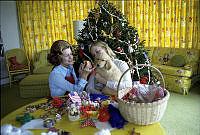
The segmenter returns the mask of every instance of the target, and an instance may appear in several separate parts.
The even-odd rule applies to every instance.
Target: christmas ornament
[[[127,63],[131,66],[133,63],[130,59],[129,59]]]
[[[113,17],[111,15],[111,22],[113,25]]]
[[[115,37],[120,38],[119,31],[119,29],[116,29],[115,32]]]
[[[89,38],[84,38],[77,41],[79,44],[83,43],[84,45],[88,45],[98,40],[101,40],[107,43],[110,48],[117,54],[118,58],[119,59],[125,61],[129,63],[129,65],[136,65],[135,59],[139,62],[136,64],[143,64],[150,63],[145,57],[144,55],[140,55],[144,52],[147,52],[143,49],[144,45],[144,41],[140,41],[138,33],[135,27],[128,25],[129,23],[128,22],[120,12],[113,4],[108,2],[107,0],[102,0],[104,1],[98,2],[99,6],[91,11],[88,15],[87,22],[85,27],[82,31],[81,34],[81,38],[86,32],[88,34]],[[133,78],[133,80],[140,80],[136,74],[137,73],[134,73]],[[116,43],[120,48],[116,49]],[[84,53],[88,50],[83,50]],[[102,20],[97,20],[100,18]]]
[[[96,21],[99,17],[99,13],[96,13],[95,15],[95,19]]]
[[[140,81],[141,84],[147,84],[148,78],[146,77],[142,77]]]
[[[133,53],[134,52],[132,47],[130,45],[128,48],[129,53]]]
[[[105,28],[107,26],[107,22],[104,22],[103,25]]]
[[[79,120],[80,116],[80,112],[78,108],[73,104],[72,104],[70,108],[68,113],[68,117],[70,121],[75,121]]]
[[[49,118],[45,120],[44,119],[43,125],[44,127],[49,128],[54,126],[54,120],[50,118]]]
[[[91,119],[87,119],[81,126],[81,128],[88,127],[88,126],[95,127],[96,127],[94,123]]]
[[[22,125],[32,120],[32,119],[36,119],[35,118],[34,116],[30,116],[30,114],[29,113],[25,113],[24,116],[18,116],[16,117],[16,121],[19,121]]]
[[[56,114],[56,116],[55,121],[58,122],[61,120],[61,115],[60,114]]]
[[[53,99],[54,103],[51,105],[54,107],[62,107],[63,105],[62,100],[57,97],[54,97]]]
[[[117,48],[118,52],[120,52],[121,54],[122,50],[120,47],[119,47]]]
[[[69,96],[73,103],[79,106],[82,104],[81,101],[81,99],[77,92],[71,92],[70,91]]]

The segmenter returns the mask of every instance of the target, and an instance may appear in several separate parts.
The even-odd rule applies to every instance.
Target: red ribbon
[[[96,68],[95,67],[94,71],[91,72],[91,75],[94,75],[92,74],[96,72]]]
[[[80,49],[79,54],[80,58],[84,57],[83,56],[83,49]]]
[[[75,81],[73,75],[69,77],[65,77],[65,80],[69,81],[70,83],[75,84]]]
[[[99,109],[99,114],[98,118],[100,122],[105,122],[109,120],[110,119],[110,115],[108,111],[108,106],[106,105],[104,105],[104,107]]]

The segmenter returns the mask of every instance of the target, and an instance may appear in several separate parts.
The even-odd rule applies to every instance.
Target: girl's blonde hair
[[[91,47],[90,46],[90,51],[91,53],[91,48],[95,46],[99,46],[105,48],[108,55],[112,58],[116,58],[116,55],[108,45],[108,44],[102,41],[98,41],[94,43],[93,43]]]

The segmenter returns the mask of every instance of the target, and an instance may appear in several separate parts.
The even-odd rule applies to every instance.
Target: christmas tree
[[[80,39],[77,39],[77,42],[80,47],[79,46],[78,52],[82,51],[80,56],[79,54],[76,65],[83,59],[90,57],[92,58],[89,52],[89,46],[94,42],[98,40],[105,41],[117,56],[117,58],[121,60],[126,61],[129,65],[130,66],[138,64],[149,64],[149,60],[147,56],[148,51],[144,49],[144,41],[140,41],[138,33],[136,29],[132,26],[130,26],[128,20],[122,15],[121,11],[116,8],[113,4],[108,2],[107,0],[102,0],[104,1],[98,1],[98,7],[93,9],[88,13],[88,17],[83,21],[85,21],[84,25],[84,29],[81,30],[79,34]],[[139,73],[141,77],[147,75],[147,70],[143,70]],[[134,80],[139,80],[138,75],[134,75]],[[82,53],[85,54],[83,57]],[[87,57],[84,56],[89,56],[86,58]]]

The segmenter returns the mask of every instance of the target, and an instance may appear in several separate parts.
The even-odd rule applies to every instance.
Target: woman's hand
[[[106,85],[107,82],[108,81],[99,74],[97,72],[95,76],[96,82],[97,82],[101,83],[105,85]]]
[[[92,72],[93,69],[92,66],[91,62],[87,61],[85,61],[85,62],[80,64],[79,71],[80,77],[86,80],[87,80],[87,76],[88,76],[90,72]]]

